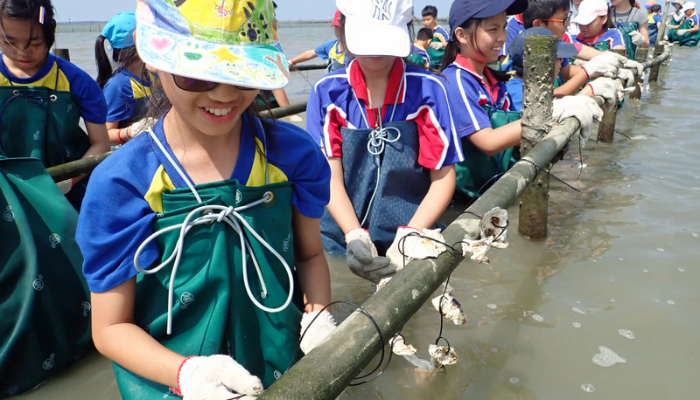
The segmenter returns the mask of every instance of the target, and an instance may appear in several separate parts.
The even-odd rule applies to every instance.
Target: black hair
[[[657,12],[661,11],[661,6],[657,4],[656,4],[651,7],[651,12]]]
[[[423,27],[423,28],[419,29],[416,35],[416,39],[419,40],[432,40],[433,38],[433,30],[429,28]]]
[[[425,7],[424,7],[421,13],[422,17],[428,16],[432,16],[437,19],[438,13],[438,9],[434,6],[429,5]]]
[[[456,31],[456,27],[445,49],[440,67],[440,71],[442,71],[455,61],[456,57],[461,51],[460,45],[454,33]],[[483,18],[471,18],[460,26],[463,30],[469,33],[469,42],[476,48],[475,44],[476,42],[476,29],[482,24]],[[486,66],[497,81],[502,82],[509,81],[510,77],[506,71],[498,71]]]
[[[54,10],[50,0],[0,0],[0,15],[13,19],[26,20],[32,22],[31,34],[33,35],[35,25],[39,26],[43,32],[44,42],[49,50],[52,47],[55,41],[56,21],[54,17]],[[0,18],[0,26],[4,32],[4,26],[2,26],[2,21]]]
[[[608,5],[608,11],[607,20],[603,28],[609,29],[613,29],[617,28],[615,21],[613,6]]]
[[[535,20],[549,19],[556,12],[563,9],[568,11],[571,6],[570,0],[529,0],[527,9],[522,13],[525,30],[532,27]]]
[[[273,8],[277,9],[276,8],[278,7],[276,3],[276,2],[273,1],[272,4],[273,4]]]
[[[96,81],[101,88],[104,88],[104,86],[113,74],[112,66],[107,55],[104,42],[107,40],[104,36],[99,35],[95,44],[95,59],[98,73]],[[131,46],[120,49],[112,49],[112,60],[117,63],[118,68],[123,68],[129,65],[135,61],[140,59],[135,46]]]

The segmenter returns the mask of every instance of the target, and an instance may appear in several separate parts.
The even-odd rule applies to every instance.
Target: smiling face
[[[455,30],[455,35],[460,44],[461,51],[461,55],[466,58],[473,61],[486,64],[496,61],[507,38],[506,23],[507,25],[506,13],[504,12],[495,16],[483,19],[473,31],[467,31],[460,27]]]
[[[3,59],[6,65],[12,74],[21,78],[29,78],[36,74],[44,65],[48,56],[48,47],[46,44],[43,32],[40,27],[29,20],[8,18],[2,15],[2,34],[0,37],[0,49],[3,54]]]
[[[259,90],[241,90],[232,85],[220,84],[211,90],[202,92],[190,92],[179,88],[175,83],[172,74],[150,68],[151,72],[157,72],[166,95],[172,104],[172,108],[165,120],[174,125],[179,132],[197,136],[221,137],[240,131],[241,123],[241,116],[254,100]]]
[[[607,21],[607,16],[600,16],[595,19],[588,25],[583,25],[579,24],[579,28],[582,35],[586,40],[591,40],[597,37],[600,33],[605,25]]]

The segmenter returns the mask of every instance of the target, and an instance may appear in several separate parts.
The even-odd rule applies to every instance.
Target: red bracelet
[[[187,361],[192,358],[197,357],[195,356],[190,356],[184,359],[178,369],[177,376],[177,388],[170,388],[174,394],[182,397],[183,396],[180,389],[180,375],[182,368]]]
[[[595,93],[593,88],[590,82],[585,85],[586,86],[590,87],[590,89],[593,95],[595,96]]]
[[[117,134],[119,144],[123,144],[122,145],[126,143],[127,142],[122,139],[121,134],[122,128],[119,128]]]

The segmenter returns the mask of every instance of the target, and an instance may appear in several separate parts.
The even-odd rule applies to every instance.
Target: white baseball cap
[[[602,16],[608,16],[608,5],[606,0],[583,0],[579,6],[578,13],[574,18],[572,22],[574,22],[580,25],[587,25],[593,22],[597,17]]]
[[[388,56],[405,57],[409,55],[411,47],[408,25],[413,19],[413,0],[398,0],[388,1],[366,0],[336,0],[337,9],[345,16],[345,39],[348,50],[353,54],[359,56]]]
[[[695,3],[693,2],[688,2],[684,4],[681,10],[683,12],[687,11],[688,10],[695,9]]]

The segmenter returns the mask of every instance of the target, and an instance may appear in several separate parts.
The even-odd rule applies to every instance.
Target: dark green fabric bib
[[[43,87],[6,86],[0,88],[0,149],[9,157],[31,157],[38,158],[46,168],[79,159],[86,153],[90,146],[89,137],[79,126],[80,112],[77,98],[72,93],[53,90]]]
[[[172,264],[152,275],[139,274],[138,278],[135,313],[136,323],[169,349],[186,356],[196,355],[229,354],[239,363],[261,379],[265,387],[273,383],[287,368],[297,347],[300,328],[302,297],[300,290],[295,286],[293,302],[281,312],[271,313],[262,310],[252,302],[245,288],[240,237],[232,227],[222,221],[193,227],[185,237],[183,252],[174,283],[174,301],[172,310],[173,332],[167,336],[167,300]],[[258,187],[246,187],[234,180],[195,186],[204,203],[197,203],[190,189],[178,189],[163,194],[164,213],[158,215],[154,222],[154,231],[182,223],[191,211],[202,205],[218,205],[238,207],[259,200],[269,191],[274,196],[272,201],[239,212],[250,226],[285,259],[290,268],[294,268],[292,225],[292,184],[287,182]],[[248,228],[243,229],[260,267],[267,290],[265,297],[251,255],[246,256],[246,269],[251,292],[258,302],[269,308],[277,308],[285,304],[289,291],[289,278],[280,261],[252,235]],[[173,395],[168,388],[135,375],[115,364],[117,378],[123,399],[161,399]],[[160,235],[157,240],[163,256],[159,263],[168,258],[174,250],[180,231],[174,230]]]
[[[498,178],[502,174],[520,158],[519,147],[511,148],[492,156],[488,156],[476,147],[468,138],[464,137],[461,141],[464,157],[464,161],[456,164],[456,191],[471,198],[477,198],[489,188]],[[495,129],[520,119],[520,112],[499,110],[488,105],[484,107],[490,115],[491,128]]]

